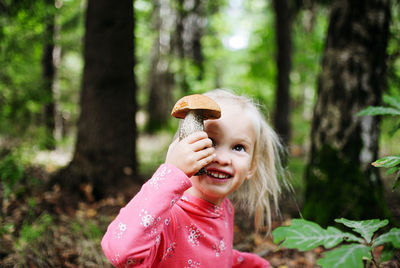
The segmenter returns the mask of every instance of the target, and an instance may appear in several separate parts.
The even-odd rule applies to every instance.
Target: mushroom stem
[[[187,113],[186,117],[182,120],[180,125],[179,128],[179,139],[181,140],[193,133],[199,131],[203,131],[204,129],[203,117],[201,111],[197,110],[192,110]]]
[[[184,119],[180,122],[179,131],[179,140],[183,139],[187,136],[194,132],[200,131],[204,131],[204,125],[203,121],[209,119],[215,119],[220,118],[221,114],[221,110],[218,104],[212,99],[204,95],[198,94],[186,96],[177,101],[172,110],[171,115],[177,118]],[[195,174],[196,175],[204,174],[206,169],[202,168],[200,171]]]
[[[203,131],[204,129],[204,125],[203,118],[201,110],[192,110],[187,113],[187,114],[185,118],[181,121],[179,128],[179,140],[183,139],[192,133],[199,131]],[[195,174],[197,176],[203,174],[205,174],[205,170],[206,169],[202,168]]]

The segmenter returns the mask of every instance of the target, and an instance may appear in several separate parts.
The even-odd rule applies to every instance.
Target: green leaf
[[[348,227],[352,228],[355,232],[359,233],[363,237],[364,237],[368,244],[369,243],[370,243],[373,235],[375,231],[382,227],[386,226],[388,224],[388,220],[384,220],[382,221],[378,219],[359,221],[353,221],[342,218],[340,219],[335,219],[336,222],[341,223]]]
[[[363,262],[363,258],[371,259],[371,248],[365,245],[355,244],[351,244],[349,245],[344,245],[340,247],[329,252],[325,253],[324,257],[318,260],[317,264],[323,267],[332,268],[349,268],[347,267],[356,268],[364,268]]]
[[[380,263],[391,260],[396,252],[396,249],[394,248],[384,247],[381,253],[379,261],[380,261]]]
[[[334,227],[329,227],[326,229],[324,229],[317,224],[313,222],[301,219],[293,219],[291,225],[287,226],[279,227],[273,231],[274,243],[282,242],[281,246],[288,248],[295,248],[301,251],[307,251],[322,245],[326,248],[331,248],[335,246],[344,240],[362,242],[360,238],[348,233],[344,233],[338,229]]]
[[[396,177],[395,180],[394,184],[393,185],[392,190],[394,190],[399,186],[400,182],[400,172],[398,172]]]
[[[400,228],[392,228],[390,231],[376,238],[373,244],[374,247],[376,247],[385,243],[392,243],[393,246],[397,248],[400,248]]]
[[[360,116],[366,116],[387,115],[400,115],[400,110],[393,108],[389,107],[377,106],[370,106],[365,109],[362,110],[355,115]]]
[[[400,101],[393,97],[392,96],[384,95],[383,98],[383,102],[392,106],[393,107],[398,109],[399,111],[400,109]]]
[[[387,175],[390,175],[394,173],[399,170],[400,170],[400,167],[391,167],[393,168],[389,168],[386,172]]]
[[[398,156],[389,156],[381,158],[372,163],[373,166],[377,167],[381,167],[390,168],[395,167],[398,165],[400,165],[400,155],[396,155]]]
[[[398,123],[389,131],[389,135],[390,137],[394,136],[394,135],[400,128],[400,123]]]

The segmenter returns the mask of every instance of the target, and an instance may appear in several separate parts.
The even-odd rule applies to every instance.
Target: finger
[[[188,144],[192,144],[198,141],[203,139],[208,138],[208,136],[206,132],[202,131],[197,131],[199,132],[195,132],[189,135],[184,139]]]
[[[207,148],[203,150],[196,152],[197,159],[200,160],[201,160],[210,156],[214,154],[215,154],[215,149],[214,147],[211,147]]]
[[[204,138],[206,139],[202,139],[192,144],[193,147],[192,147],[195,152],[201,151],[202,150],[206,148],[212,148],[212,140],[208,138]]]
[[[215,154],[212,154],[202,159],[198,162],[199,164],[199,170],[204,167],[208,165],[209,164],[214,161],[215,157]]]

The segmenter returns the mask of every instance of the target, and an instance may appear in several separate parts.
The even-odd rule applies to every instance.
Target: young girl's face
[[[206,174],[198,176],[193,176],[191,179],[193,187],[188,190],[192,195],[199,197],[215,204],[219,205],[226,196],[236,190],[245,180],[249,179],[254,172],[252,165],[252,161],[255,148],[256,136],[253,124],[249,113],[241,108],[241,106],[229,101],[223,101],[219,103],[221,110],[221,118],[216,120],[209,120],[205,121],[205,130],[212,141],[215,148],[215,152],[216,156],[214,161],[205,167]]]

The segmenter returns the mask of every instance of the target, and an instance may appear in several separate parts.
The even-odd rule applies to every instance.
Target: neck
[[[204,200],[214,205],[219,206],[221,205],[224,199],[225,198],[215,198],[208,196],[204,194],[200,191],[196,189],[196,188],[192,186],[192,187],[185,191],[185,193],[187,193],[191,195]]]

